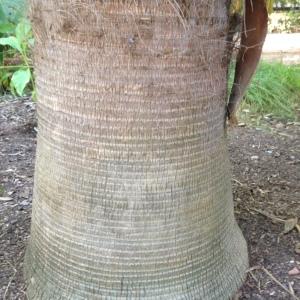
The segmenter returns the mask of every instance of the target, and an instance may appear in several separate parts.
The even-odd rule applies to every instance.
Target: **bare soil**
[[[300,295],[300,238],[300,228],[295,218],[300,216],[300,157],[299,124],[279,122],[270,118],[265,121],[265,129],[246,127],[240,127],[229,130],[230,153],[233,166],[233,184],[236,218],[248,242],[251,267],[244,285],[235,298],[256,300],[267,299],[299,299]],[[22,275],[24,250],[29,235],[30,223],[36,137],[35,105],[27,98],[0,102],[0,299],[26,299],[25,287]]]

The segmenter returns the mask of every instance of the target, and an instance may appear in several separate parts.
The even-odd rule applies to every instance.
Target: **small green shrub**
[[[34,83],[32,71],[32,67],[30,57],[30,51],[34,41],[32,35],[31,27],[29,21],[25,17],[24,13],[26,5],[24,0],[2,0],[0,3],[0,82],[3,92],[8,89],[11,93],[23,96],[26,88],[29,84],[34,91]]]

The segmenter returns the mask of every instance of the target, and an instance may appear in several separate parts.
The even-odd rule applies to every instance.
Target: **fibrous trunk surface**
[[[202,299],[213,300],[228,299],[241,283],[247,264],[247,252],[245,242],[234,220],[229,166],[224,127],[226,84],[226,37],[228,22],[225,0],[175,1],[171,0],[117,1],[31,0],[32,17],[36,40],[35,60],[37,77],[39,126],[31,236],[26,258],[27,295],[30,300],[81,299]]]

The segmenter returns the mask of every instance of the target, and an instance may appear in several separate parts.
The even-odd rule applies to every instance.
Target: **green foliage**
[[[4,46],[3,57],[3,63],[5,58],[14,58],[18,57],[19,61],[18,65],[5,65],[4,62],[0,68],[0,78],[3,84],[6,82],[10,81],[10,88],[12,93],[15,93],[21,96],[24,94],[25,88],[30,81],[33,86],[33,81],[31,69],[31,63],[29,55],[30,51],[30,47],[33,42],[31,28],[30,23],[26,20],[21,20],[15,28],[14,34],[7,37],[0,38],[0,45]]]
[[[32,69],[30,57],[30,49],[34,42],[32,35],[31,26],[28,20],[25,19],[24,13],[26,10],[26,1],[22,0],[0,0],[0,85],[2,86],[2,90],[8,90],[14,94],[23,95],[27,86],[30,82],[32,88],[34,88],[34,82],[31,69]]]
[[[299,0],[274,0],[274,5],[278,6],[282,6],[283,7],[288,5],[292,6],[296,6],[298,4],[299,6]]]
[[[299,0],[265,0],[268,12],[270,13],[272,12],[274,7],[284,7],[288,6],[289,7],[293,7],[297,5],[299,6]],[[231,13],[242,13],[243,10],[244,0],[231,0]],[[252,1],[250,0],[245,0],[248,1]]]
[[[20,52],[22,52],[21,44],[19,43],[18,39],[14,36],[9,36],[8,38],[4,37],[0,39],[0,45],[4,45],[3,46],[7,45]]]
[[[0,0],[0,37],[4,36],[8,34],[12,34],[15,30],[16,25],[25,17],[26,7],[26,0]]]
[[[0,20],[3,20],[3,18],[7,21],[11,23],[16,24],[20,21],[19,20],[25,17],[26,7],[26,0],[0,0]]]
[[[248,108],[252,112],[258,114],[271,114],[276,117],[289,120],[296,120],[297,118],[296,109],[300,109],[300,66],[287,66],[280,63],[272,63],[262,62],[259,66],[257,71],[246,93],[242,108]],[[231,83],[233,76],[233,67],[231,73]]]
[[[27,69],[20,69],[14,72],[11,79],[11,85],[13,89],[15,89],[18,95],[22,95],[26,86],[29,82],[31,78],[31,73],[29,68],[25,68]]]
[[[231,0],[231,5],[230,10],[231,14],[236,13],[242,14],[244,7],[244,0]],[[273,7],[275,0],[265,0],[268,12],[271,13],[273,9]]]
[[[279,24],[283,25],[284,29],[285,32],[292,33],[300,32],[300,12],[298,11],[291,11],[287,13],[286,17],[279,20]]]

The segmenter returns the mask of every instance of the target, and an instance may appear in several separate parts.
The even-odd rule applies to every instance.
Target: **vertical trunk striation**
[[[180,3],[173,0],[115,1],[31,0],[34,29],[37,43],[35,57],[39,103],[38,110],[39,127],[31,237],[26,256],[26,274],[29,299],[49,300],[60,299],[228,299],[241,283],[247,264],[246,245],[234,219],[233,211],[230,169],[224,134],[225,99],[227,82],[224,60],[228,22],[225,1],[184,1]]]

